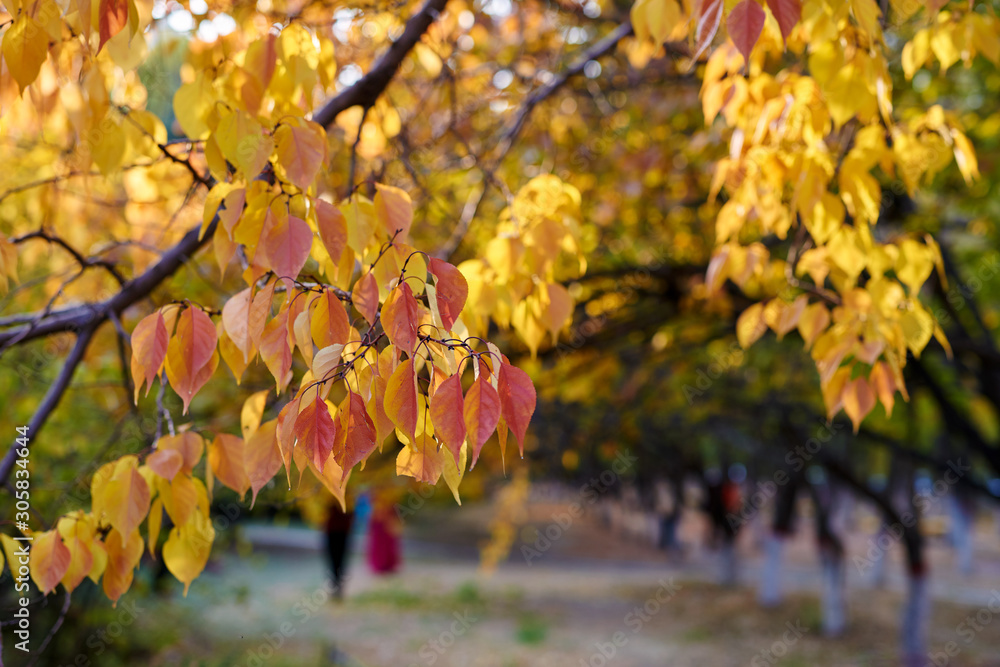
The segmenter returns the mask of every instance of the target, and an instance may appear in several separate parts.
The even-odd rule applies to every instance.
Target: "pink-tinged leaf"
[[[287,320],[288,312],[286,308],[267,324],[261,339],[260,354],[276,381],[277,392],[280,394],[291,380],[292,351],[288,339],[288,333]]]
[[[378,288],[376,278],[372,272],[368,272],[361,277],[356,283],[352,292],[352,300],[355,307],[358,311],[369,323],[373,325],[378,312],[379,302]]]
[[[258,256],[263,253],[266,264],[278,277],[286,279],[286,283],[297,278],[309,256],[314,235],[308,224],[303,220],[294,216],[273,218],[273,223],[263,234],[260,242]]]
[[[763,8],[753,0],[742,0],[731,11],[727,19],[727,27],[730,37],[748,64],[750,55],[763,29],[766,18]]]
[[[198,433],[189,430],[173,435],[165,435],[156,442],[157,451],[174,451],[180,454],[182,461],[181,470],[188,474],[192,474],[194,467],[200,462],[205,446],[204,440]]]
[[[274,133],[276,144],[276,155],[278,162],[284,169],[288,180],[304,192],[312,185],[326,157],[327,148],[325,131],[316,124],[308,121],[301,121],[304,126],[282,123]]]
[[[326,290],[314,300],[315,305],[310,317],[310,329],[313,340],[320,349],[336,344],[345,345],[349,340],[351,333],[351,327],[349,317],[336,292],[332,290]]]
[[[304,448],[310,460],[321,470],[325,462],[332,452],[336,433],[336,428],[328,407],[324,400],[320,398],[317,391],[317,397],[299,413],[295,421],[294,434],[298,441],[295,446]]]
[[[496,428],[501,415],[501,409],[499,396],[491,384],[487,373],[481,372],[478,378],[473,383],[466,395],[464,400],[463,415],[467,432],[473,451],[472,468],[477,461],[482,447]]]
[[[463,274],[454,266],[447,262],[431,257],[429,264],[429,271],[435,276],[436,284],[437,303],[445,329],[450,331],[465,305],[468,295],[468,284]]]
[[[454,454],[456,465],[460,466],[459,460],[462,446],[466,437],[466,427],[464,419],[464,401],[460,376],[456,374],[443,381],[430,399],[429,410],[436,437]]]
[[[536,405],[536,391],[528,374],[519,368],[505,362],[500,365],[498,383],[498,391],[502,416],[507,426],[513,431],[518,443],[520,453],[523,458],[525,435]]]
[[[281,410],[277,419],[277,429],[276,434],[281,458],[286,470],[286,476],[289,488],[291,488],[291,466],[295,441],[295,433],[294,433],[296,418],[299,412],[301,397],[297,396],[287,403]]]
[[[419,322],[418,304],[408,284],[404,282],[397,285],[389,295],[382,309],[382,324],[389,341],[398,348],[412,356],[417,342],[417,326]]]
[[[209,464],[214,475],[221,483],[240,494],[241,498],[250,487],[250,483],[245,471],[245,443],[243,439],[231,434],[222,433],[217,435],[209,447]]]
[[[104,44],[112,38],[128,24],[129,4],[128,0],[100,0],[98,12],[99,16],[99,51],[103,48]]]
[[[711,45],[713,39],[721,23],[724,6],[724,0],[701,0],[697,14],[698,14],[695,37],[696,50],[691,61],[696,61]]]
[[[250,354],[253,348],[249,332],[249,316],[252,299],[251,288],[246,288],[230,298],[223,307],[222,314],[222,321],[227,334],[236,347],[243,353],[245,362],[249,361]]]
[[[276,420],[271,420],[261,425],[245,444],[244,453],[244,465],[252,490],[251,510],[255,502],[258,492],[275,476],[282,464],[282,458],[278,447],[276,435]]]
[[[329,255],[334,263],[338,262],[348,242],[348,230],[346,220],[339,208],[323,200],[314,200],[316,209],[317,225],[320,238]]]
[[[159,476],[167,480],[172,480],[176,474],[180,471],[184,463],[184,458],[180,451],[173,449],[159,449],[147,457],[146,464],[151,470]]]
[[[270,316],[275,288],[278,281],[272,281],[254,295],[249,311],[248,320],[248,334],[254,348],[259,348],[267,319]]]
[[[387,415],[398,429],[412,441],[414,440],[418,414],[417,387],[412,357],[401,363],[391,375],[386,388],[384,408]]]
[[[216,327],[206,313],[199,308],[191,306],[185,309],[178,317],[175,333],[168,345],[166,360],[166,372],[172,387],[182,399],[185,415],[193,397],[208,380],[218,363],[218,354],[216,348],[218,339]]]
[[[376,184],[377,191],[373,202],[378,216],[383,223],[389,237],[397,242],[406,241],[413,219],[413,210],[411,198],[404,190],[394,187],[380,184]]]
[[[785,41],[801,18],[801,0],[767,0],[767,4],[778,23],[782,36]]]
[[[375,427],[368,413],[363,397],[359,394],[349,391],[348,399],[345,404],[346,409],[342,419],[341,427],[346,429],[343,451],[334,451],[336,461],[342,469],[342,480],[346,480],[347,475],[355,465],[365,460],[374,450],[376,446],[376,434]]]
[[[161,312],[157,311],[143,319],[134,329],[131,339],[132,352],[131,369],[135,391],[134,399],[137,404],[140,388],[146,383],[146,396],[152,386],[153,381],[163,365],[166,356],[168,345],[168,332]]]

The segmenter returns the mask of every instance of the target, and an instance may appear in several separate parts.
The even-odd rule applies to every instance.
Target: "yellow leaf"
[[[215,536],[215,531],[209,519],[200,513],[194,513],[188,523],[172,529],[162,551],[164,562],[170,572],[185,585],[184,593],[186,597],[191,582],[199,576],[207,563]]]
[[[258,175],[267,163],[274,148],[274,139],[265,133],[263,126],[244,111],[235,111],[222,116],[217,129],[213,134],[223,155],[231,163],[248,179],[252,179]]]
[[[210,77],[204,72],[199,72],[194,81],[180,86],[174,95],[173,104],[174,113],[181,128],[190,139],[204,139],[209,133],[208,117],[214,103],[214,91]]]
[[[752,305],[742,312],[737,321],[736,326],[737,338],[742,348],[747,349],[763,335],[767,329],[767,325],[764,319],[764,304],[759,302]]]
[[[913,308],[905,312],[900,319],[900,325],[906,345],[917,359],[926,346],[934,332],[934,322],[932,316],[916,303]]]
[[[468,447],[467,443],[463,443],[460,452],[460,457],[457,466],[453,456],[443,456],[443,464],[442,475],[447,485],[451,491],[455,499],[457,504],[461,505],[461,500],[459,492],[459,487],[463,477],[467,465]]]
[[[46,594],[53,590],[66,573],[70,565],[71,554],[56,529],[35,534],[30,551],[30,568],[31,578],[42,592]]]
[[[861,422],[873,408],[875,404],[875,395],[865,378],[859,377],[845,384],[842,395],[843,408],[851,420],[854,427],[854,433],[858,432]]]
[[[2,46],[2,53],[8,69],[19,85],[20,92],[35,81],[48,54],[49,36],[42,25],[32,17],[22,14],[13,23],[4,34]]]
[[[683,24],[683,17],[680,8],[675,0],[638,0],[633,6],[630,13],[636,36],[641,40],[652,41],[659,45],[666,42],[675,28]]]

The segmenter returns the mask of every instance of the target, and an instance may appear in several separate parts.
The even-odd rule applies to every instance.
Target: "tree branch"
[[[329,127],[341,112],[353,106],[361,106],[366,109],[373,105],[394,77],[404,58],[420,40],[431,24],[436,20],[447,4],[447,0],[427,0],[420,10],[409,19],[401,35],[369,72],[354,84],[331,99],[312,115],[312,120],[324,127]]]
[[[88,346],[101,322],[97,321],[79,330],[76,342],[57,378],[50,387],[43,400],[28,425],[27,438],[16,440],[0,463],[0,484],[6,484],[9,475],[21,450],[27,448],[30,440],[36,437],[39,431],[58,404],[69,385],[76,368],[81,362]]]

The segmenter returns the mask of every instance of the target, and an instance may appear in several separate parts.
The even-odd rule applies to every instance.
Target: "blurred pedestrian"
[[[369,521],[368,558],[368,563],[373,572],[380,574],[387,574],[395,572],[398,568],[400,563],[400,538],[402,526],[393,503],[392,496],[384,492],[376,492],[372,500],[371,516]]]
[[[340,505],[335,499],[329,508],[326,526],[326,537],[328,554],[332,572],[334,587],[334,597],[341,600],[343,596],[343,586],[346,575],[350,545],[351,529],[354,517],[354,511],[349,509],[345,511]]]

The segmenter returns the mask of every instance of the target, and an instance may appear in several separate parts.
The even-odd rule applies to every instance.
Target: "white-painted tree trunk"
[[[721,569],[721,583],[725,586],[735,586],[738,582],[738,567],[735,541],[727,540],[723,540],[722,546],[720,551]]]
[[[872,565],[872,583],[875,588],[883,588],[886,583],[886,566],[889,559],[888,550],[881,549],[881,544],[886,543],[892,544],[890,535],[883,525],[875,535],[874,543],[880,547],[876,551],[876,556],[873,560]],[[887,539],[882,541],[883,535]]]
[[[764,544],[764,561],[762,566],[760,582],[758,593],[758,601],[762,606],[771,607],[778,605],[782,600],[781,575],[784,546],[785,539],[781,536],[772,532],[765,537]]]
[[[825,636],[830,637],[840,636],[846,628],[847,622],[846,595],[846,575],[844,559],[830,549],[823,549],[821,555],[822,577],[822,631]]]
[[[927,628],[930,609],[930,596],[928,576],[920,574],[911,574],[908,579],[908,589],[903,611],[901,640],[902,644],[902,667],[922,667],[926,664],[927,648]]]
[[[963,502],[954,496],[950,496],[949,506],[951,521],[950,537],[955,553],[957,567],[962,574],[971,574],[973,567],[973,545],[972,532],[974,517],[969,504]]]

